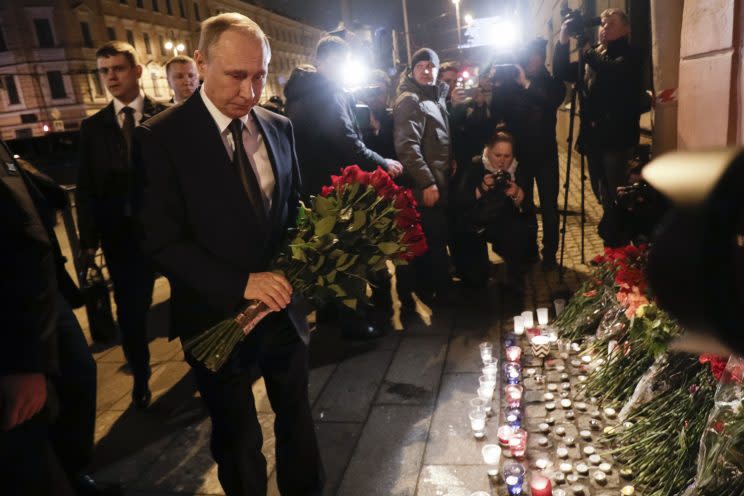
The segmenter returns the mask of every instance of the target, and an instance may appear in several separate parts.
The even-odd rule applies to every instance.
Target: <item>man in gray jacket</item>
[[[447,83],[436,83],[440,59],[432,49],[422,48],[415,53],[411,61],[411,71],[400,84],[393,111],[395,148],[398,157],[410,182],[422,216],[422,225],[430,251],[414,260],[410,269],[399,272],[399,294],[403,305],[411,303],[410,291],[416,291],[417,295],[427,301],[441,298],[449,285],[449,262],[446,248],[447,240],[447,222],[446,213],[452,157],[449,123],[445,100],[448,92]],[[416,287],[410,284],[415,276]]]

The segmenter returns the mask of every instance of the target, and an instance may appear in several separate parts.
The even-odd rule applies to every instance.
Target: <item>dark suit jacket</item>
[[[299,201],[300,179],[291,124],[288,119],[256,106],[252,111],[264,140],[276,180],[269,221],[265,222],[253,209],[224,145],[214,120],[204,104],[199,91],[186,101],[163,112],[136,129],[137,159],[144,168],[144,202],[141,216],[145,235],[144,248],[157,267],[169,280],[171,287],[171,336],[186,338],[206,330],[221,320],[233,317],[243,303],[243,292],[250,273],[266,271],[289,224],[294,223]],[[288,315],[303,339],[308,340],[304,313],[294,306],[293,311],[271,315],[263,325],[282,319],[285,326]]]
[[[53,371],[56,366],[56,334],[57,300],[56,261],[49,227],[38,207],[43,201],[42,196],[11,156],[4,144],[0,143],[0,235],[0,312],[3,322],[0,326],[0,374],[47,372]]]
[[[131,213],[127,212],[127,205],[132,203],[133,184],[139,180],[129,162],[129,157],[124,136],[115,115],[113,101],[111,103],[82,122],[80,134],[80,166],[76,194],[81,249],[96,248],[102,237],[109,235],[128,235]],[[145,97],[141,123],[166,108],[166,107]]]

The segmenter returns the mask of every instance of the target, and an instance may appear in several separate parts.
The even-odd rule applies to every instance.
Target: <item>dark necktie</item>
[[[261,190],[255,173],[245,150],[242,137],[243,125],[242,121],[238,119],[233,119],[229,126],[235,148],[233,156],[233,164],[237,169],[240,176],[243,187],[254,208],[262,220],[266,220],[266,211]]]
[[[124,119],[122,128],[122,132],[124,136],[127,146],[128,154],[131,154],[132,142],[135,127],[134,116],[134,109],[130,107],[123,107],[121,111],[124,115]]]

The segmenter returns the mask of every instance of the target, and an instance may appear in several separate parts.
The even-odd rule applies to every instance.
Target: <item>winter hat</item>
[[[416,64],[422,61],[429,61],[433,63],[437,67],[441,64],[438,55],[432,49],[428,48],[421,48],[414,53],[411,60],[411,71],[416,65]]]

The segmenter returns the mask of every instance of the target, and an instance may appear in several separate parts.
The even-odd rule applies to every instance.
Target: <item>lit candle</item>
[[[582,362],[586,364],[587,364],[591,363],[592,359],[593,358],[589,355],[583,355],[581,358]]]
[[[548,392],[543,395],[543,399],[546,401],[553,401],[555,398],[553,393]]]
[[[599,471],[595,471],[593,475],[594,478],[598,483],[602,484],[606,482],[606,474],[603,472]]]
[[[608,407],[609,408],[605,408],[604,412],[606,417],[609,419],[614,419],[617,415],[616,410],[612,408]]]
[[[485,366],[493,361],[493,347],[492,343],[488,342],[481,342],[479,346],[481,358]]]
[[[503,473],[505,483],[506,483],[508,492],[510,496],[518,495],[522,495],[522,488],[525,470],[523,466],[519,463],[509,463],[504,466]]]
[[[524,321],[523,316],[519,315],[513,317],[514,327],[514,334],[517,335],[522,335],[524,332]]]
[[[610,463],[604,462],[599,465],[599,469],[603,472],[605,473],[609,473],[612,471],[612,467]]]
[[[496,360],[482,368],[482,373],[486,376],[492,378],[495,383],[498,373],[498,365]]]
[[[473,434],[476,438],[482,438],[485,434],[486,412],[481,409],[473,409],[469,414],[470,421]]]
[[[549,432],[550,428],[549,424],[545,423],[540,423],[538,426],[538,428],[540,432],[545,433]]]
[[[621,489],[621,495],[624,496],[632,496],[635,494],[635,490],[633,486],[629,485],[625,486]]]
[[[523,390],[523,386],[516,384],[510,384],[505,387],[505,392],[506,400],[508,407],[514,409],[520,407]]]
[[[529,329],[534,327],[534,318],[533,313],[531,310],[527,310],[521,313],[523,319],[524,327],[525,329]]]
[[[533,496],[552,496],[552,488],[551,483],[549,479],[545,477],[537,475],[533,475],[530,482],[531,494]]]
[[[629,480],[633,477],[633,473],[632,469],[626,468],[624,468],[620,470],[620,475],[625,479]]]
[[[557,457],[564,459],[568,457],[568,449],[564,447],[561,447],[556,450]]]
[[[492,444],[486,444],[482,449],[482,455],[485,463],[489,466],[487,471],[489,476],[494,476],[498,474],[498,466],[501,455],[501,449],[498,445]]]
[[[513,428],[509,425],[503,425],[498,428],[497,434],[499,441],[502,445],[508,445],[510,439],[513,433]]]
[[[547,386],[548,391],[554,392],[558,390],[558,385],[554,383],[549,383]]]
[[[575,405],[576,409],[580,411],[586,411],[587,409],[587,404],[584,402],[576,402]]]
[[[522,353],[522,349],[518,346],[511,346],[506,348],[505,353],[506,359],[507,357],[508,362],[515,363],[519,363],[521,358]]]
[[[511,438],[509,440],[509,446],[512,456],[516,458],[521,458],[524,456],[527,442],[527,432],[524,430],[518,428],[513,431]]]
[[[548,323],[549,318],[548,317],[548,308],[544,307],[541,307],[536,309],[538,324],[542,326],[546,326]]]
[[[510,496],[516,496],[522,494],[522,480],[514,476],[509,476],[505,478],[505,482],[507,485],[507,489]]]
[[[521,379],[521,366],[516,363],[506,363],[505,366],[505,370],[506,382],[509,384],[518,384]]]
[[[546,423],[552,426],[555,422],[555,418],[552,416],[548,416],[545,420]]]
[[[532,368],[529,368],[525,370],[525,374],[529,377],[530,377],[534,376],[537,372],[536,369]]]
[[[571,400],[567,399],[562,399],[561,402],[561,406],[565,409],[566,409],[570,408],[572,404]]]
[[[545,408],[550,411],[554,410],[556,407],[556,403],[554,402],[549,402],[545,404]]]
[[[594,464],[595,465],[599,465],[601,462],[601,458],[600,456],[596,454],[592,454],[589,458],[590,463]]]
[[[559,467],[560,471],[567,474],[567,473],[571,473],[573,471],[573,467],[571,463],[567,462],[562,462]]]
[[[486,413],[491,413],[491,403],[494,391],[493,389],[489,389],[481,387],[477,389],[478,398],[484,401],[483,407]]]
[[[579,474],[584,475],[588,474],[589,469],[587,465],[583,463],[580,463],[576,465],[576,470]]]
[[[583,450],[584,454],[588,456],[596,454],[595,453],[595,448],[592,446],[585,446]]]
[[[564,436],[566,434],[566,430],[565,427],[561,426],[559,426],[555,429],[555,433],[560,436]]]
[[[592,438],[591,432],[587,430],[581,430],[579,434],[582,439],[587,440],[591,440]]]
[[[575,485],[571,487],[574,494],[574,495],[579,496],[584,496],[585,492],[584,486],[580,485]]]
[[[550,462],[546,459],[542,458],[537,460],[536,460],[535,464],[538,469],[543,470],[545,469],[549,466]]]

